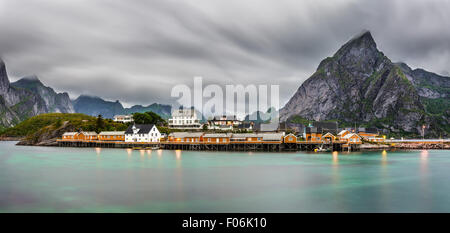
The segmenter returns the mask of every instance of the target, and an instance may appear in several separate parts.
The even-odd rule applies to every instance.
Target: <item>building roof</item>
[[[354,133],[351,133],[346,135],[342,138],[347,139],[355,136],[360,137],[360,136]]]
[[[205,133],[199,132],[174,132],[169,134],[169,137],[179,138],[194,137],[200,137]]]
[[[324,135],[321,137],[329,137],[327,136],[336,137],[331,133],[329,132]]]
[[[63,136],[74,136],[78,133],[76,132],[67,132],[63,133]]]
[[[103,131],[98,135],[124,135],[125,133],[125,131]]]
[[[284,134],[285,133],[264,133],[266,134],[261,134],[263,142],[264,141],[279,141],[283,138]]]
[[[131,119],[132,115],[115,115],[114,118],[125,118],[130,117]]]
[[[99,135],[95,132],[91,131],[87,132],[80,132],[81,135],[81,133],[85,135],[94,136]]]
[[[346,131],[347,132],[349,133],[351,132],[347,130],[343,130],[339,132],[338,135],[339,136],[343,135]]]
[[[134,126],[138,129],[139,129],[138,134],[148,134],[155,125],[153,124],[135,124],[135,125],[130,125],[125,132],[125,134],[134,134],[133,129]]]
[[[289,136],[292,136],[297,137],[297,136],[291,133],[288,134],[284,136],[285,138]]]
[[[232,134],[232,138],[245,138],[243,139],[247,138],[256,137],[260,136],[255,133],[243,133],[241,134]]]
[[[222,138],[227,137],[229,138],[233,135],[231,133],[225,134],[227,133],[218,133],[216,134],[206,134],[205,133],[204,138]]]

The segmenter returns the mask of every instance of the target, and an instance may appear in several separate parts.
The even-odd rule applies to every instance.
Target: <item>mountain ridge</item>
[[[72,103],[67,92],[60,93],[56,93],[53,88],[44,85],[36,75],[32,75],[30,76],[26,76],[19,80],[10,84],[13,86],[19,88],[23,88],[28,90],[36,94],[41,97],[44,101],[47,108],[47,112],[68,113],[74,113],[75,111],[73,107]]]
[[[319,121],[328,120],[336,120],[344,124],[357,124],[389,129],[394,132],[407,132],[417,134],[421,132],[421,125],[426,125],[430,132],[436,135],[440,130],[440,126],[448,124],[448,118],[444,116],[433,116],[426,111],[426,106],[423,102],[424,93],[419,94],[420,90],[419,74],[411,75],[404,75],[405,66],[394,63],[379,50],[374,39],[368,30],[352,38],[346,43],[332,56],[321,61],[315,73],[301,84],[292,97],[280,111],[280,117],[283,122],[294,116],[300,116],[307,119]]]
[[[106,118],[112,118],[116,115],[130,114],[138,112],[144,112],[151,111],[161,116],[162,118],[167,119],[171,116],[171,106],[162,104],[154,103],[147,106],[139,105],[135,105],[129,108],[124,108],[119,100],[113,101],[108,101],[101,98],[102,97],[87,95],[80,95],[77,99],[73,100],[75,111],[78,113],[82,113],[93,116],[101,115]]]

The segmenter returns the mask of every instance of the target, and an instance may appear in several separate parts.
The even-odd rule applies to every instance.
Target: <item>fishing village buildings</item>
[[[228,116],[224,115],[222,116],[215,116],[208,120],[208,129],[217,130],[222,130],[226,131],[226,130],[230,131],[237,127],[243,123],[243,121],[238,120],[236,116],[235,115],[231,116]]]
[[[98,138],[98,134],[95,132],[87,132],[81,131],[83,132],[66,132],[62,135],[62,139],[65,140],[77,140],[84,141],[84,140],[88,141],[93,140],[97,140]]]
[[[102,131],[98,136],[98,140],[103,141],[125,141],[125,131]]]
[[[133,115],[116,115],[113,117],[113,121],[118,122],[124,123],[133,122]]]
[[[172,117],[168,120],[168,124],[170,128],[179,129],[200,129],[202,125],[201,124],[196,112],[194,108],[190,108],[188,109],[178,109],[172,112]]]
[[[365,128],[338,128],[337,122],[314,122],[306,126],[299,124],[295,125],[298,130],[294,130],[276,122],[262,123],[244,122],[239,120],[234,116],[220,116],[209,119],[206,130],[201,124],[194,109],[180,109],[175,111],[169,122],[169,127],[178,132],[173,132],[167,135],[161,133],[156,125],[146,125],[134,124],[129,126],[126,131],[106,131],[97,133],[93,132],[66,132],[59,141],[65,146],[70,142],[88,142],[100,146],[107,144],[113,147],[133,147],[137,145],[157,145],[161,148],[170,149],[190,149],[201,150],[205,149],[230,150],[266,150],[270,151],[293,150],[353,150],[363,143],[383,143],[385,138],[381,136],[377,129]]]

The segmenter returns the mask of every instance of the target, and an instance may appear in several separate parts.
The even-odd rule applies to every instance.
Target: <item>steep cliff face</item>
[[[46,113],[47,109],[44,101],[37,95],[25,89],[12,86],[9,81],[6,70],[6,67],[3,61],[0,60],[0,114],[1,118],[0,123],[0,127],[9,127],[29,117],[37,115],[42,113]]]
[[[333,56],[323,60],[313,75],[303,83],[291,99],[280,111],[280,120],[287,120],[290,116],[298,115],[302,117],[319,121],[324,120],[337,120],[341,122],[365,124],[386,128],[396,131],[417,132],[421,124],[429,120],[426,114],[418,92],[411,80],[407,77],[399,66],[393,63],[383,53],[378,50],[375,42],[370,32],[366,31],[352,39],[339,49]]]
[[[10,83],[9,82],[8,76],[7,76],[5,63],[0,58],[0,93],[6,93],[8,91]]]
[[[48,112],[67,113],[74,113],[75,111],[69,96],[66,92],[62,93],[57,93],[51,88],[44,85],[35,75],[31,76],[25,77],[15,82],[10,85],[18,88],[22,88],[30,91],[41,97],[45,104],[47,108]]]

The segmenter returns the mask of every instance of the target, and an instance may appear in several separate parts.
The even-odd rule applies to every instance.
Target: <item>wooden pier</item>
[[[274,152],[297,151],[313,151],[317,150],[322,151],[356,151],[360,149],[360,144],[348,144],[339,141],[331,143],[309,142],[304,142],[306,141],[292,143],[274,142],[238,142],[220,143],[216,144],[199,142],[144,142],[103,141],[95,140],[58,140],[58,147],[87,147],[110,148],[136,148],[147,149],[156,148],[170,150],[181,150],[204,151],[259,151]]]

